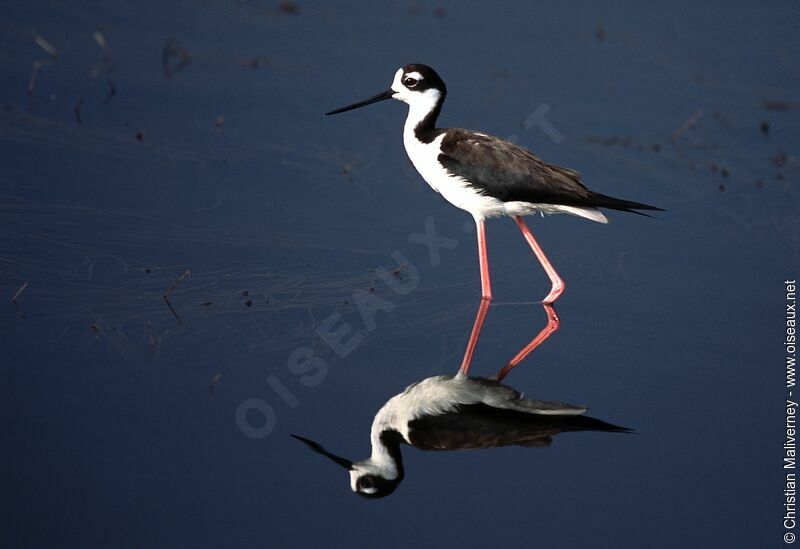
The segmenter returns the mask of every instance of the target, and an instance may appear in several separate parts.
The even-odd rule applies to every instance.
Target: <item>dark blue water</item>
[[[776,546],[783,543],[784,281],[799,275],[800,234],[797,225],[800,62],[797,7],[792,3],[642,6],[633,3],[601,8],[592,3],[543,6],[400,2],[383,5],[177,2],[147,4],[38,2],[14,8],[0,25],[0,321],[2,328],[3,545],[10,547],[369,547],[527,545],[570,547]],[[667,208],[654,219],[617,213],[607,227],[567,217],[531,218],[530,225],[568,285],[557,305],[563,327],[507,379],[530,397],[588,405],[593,416],[637,430],[637,434],[561,434],[550,448],[451,453],[405,452],[407,478],[392,497],[368,502],[350,493],[347,476],[288,437],[300,432],[355,460],[368,456],[370,421],[380,405],[411,382],[458,368],[478,301],[479,279],[469,216],[443,202],[418,178],[401,147],[402,105],[385,103],[327,120],[321,113],[386,89],[397,67],[410,61],[434,65],[451,90],[440,122],[511,137],[549,161],[578,169],[593,190]],[[487,225],[495,296],[472,371],[485,376],[500,368],[545,323],[541,307],[530,304],[546,294],[550,285],[511,221],[497,220]],[[428,225],[449,244],[432,257],[418,237]],[[34,41],[38,35],[58,50],[56,60]],[[31,92],[26,93],[35,61],[44,61]]]

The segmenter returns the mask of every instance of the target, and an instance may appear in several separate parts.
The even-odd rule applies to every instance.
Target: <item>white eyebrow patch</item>
[[[423,79],[423,76],[418,72],[414,71],[406,74],[405,77],[410,77],[419,80]]]
[[[394,91],[399,91],[402,86],[400,86],[400,82],[403,77],[403,69],[401,68],[396,71],[396,72],[392,82],[391,89],[396,90]]]

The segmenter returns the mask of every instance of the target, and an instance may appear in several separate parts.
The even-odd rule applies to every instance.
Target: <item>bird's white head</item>
[[[353,492],[368,498],[381,498],[393,493],[404,477],[401,458],[399,458],[399,449],[397,456],[398,461],[371,458],[358,462],[353,462],[330,452],[314,441],[297,435],[291,435],[306,444],[311,450],[324,456],[349,471],[351,488]]]
[[[326,115],[332,115],[356,109],[370,104],[389,99],[396,99],[407,103],[413,111],[429,113],[440,106],[446,94],[446,87],[443,81],[431,67],[421,64],[410,64],[402,67],[397,70],[390,88],[365,100],[326,113]]]
[[[413,107],[420,106],[430,110],[441,101],[446,94],[446,86],[437,73],[431,68],[425,65],[417,64],[412,64],[399,68],[395,74],[391,87],[394,93],[393,98],[404,102]]]
[[[402,476],[399,473],[396,468],[380,464],[374,461],[370,458],[361,462],[354,463],[350,472],[350,482],[352,491],[362,496],[370,498],[381,498],[393,493],[402,480]]]

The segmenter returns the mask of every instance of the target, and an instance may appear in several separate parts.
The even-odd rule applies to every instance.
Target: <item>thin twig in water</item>
[[[114,68],[111,50],[105,37],[99,30],[94,30],[93,35],[96,42],[103,52],[103,60],[92,69],[92,77],[95,78],[103,74],[114,75]],[[114,81],[111,77],[107,77],[107,91],[101,103],[107,104],[113,99],[116,94],[116,86]]]
[[[212,377],[209,384],[209,394],[213,396],[215,392],[215,387],[218,383],[222,377],[222,373],[220,372],[216,372]]]
[[[34,39],[37,45],[38,45],[49,54],[52,59],[57,59],[59,55],[57,48],[47,41],[43,36],[37,35]]]
[[[11,303],[16,305],[16,302],[18,298],[28,285],[26,281],[15,293],[11,299]]]
[[[109,79],[107,82],[107,92],[105,96],[102,101],[103,104],[108,104],[113,98],[116,94],[116,87],[113,81]]]
[[[182,320],[172,305],[167,295],[164,295],[163,298],[173,316],[175,317],[178,323],[178,324],[182,324]]]
[[[672,133],[671,142],[674,143],[678,140],[679,137],[694,127],[697,123],[702,117],[704,113],[702,109],[698,109],[688,118],[687,118],[681,126]]]
[[[99,30],[95,30],[93,33],[94,38],[103,51],[105,59],[110,63],[111,57],[111,52],[107,41],[104,36]]]
[[[37,45],[43,49],[50,57],[46,59],[36,60],[33,64],[32,70],[27,89],[28,97],[28,110],[32,111],[32,97],[34,92],[37,79],[40,69],[51,64],[58,59],[59,55],[58,49],[41,36],[37,35],[34,39]]]
[[[81,124],[82,122],[81,114],[81,110],[83,102],[82,98],[80,98],[77,102],[74,108],[74,112],[77,124]]]
[[[167,305],[170,311],[176,319],[179,324],[182,324],[182,320],[170,302],[169,297],[175,289],[184,279],[189,277],[191,274],[189,270],[186,270],[167,290],[162,297]]]
[[[170,295],[180,283],[185,279],[191,276],[191,272],[188,270],[186,270],[168,289],[165,293],[165,297]]]
[[[26,288],[29,284],[26,282],[18,289],[10,300],[16,312],[25,320],[26,316],[20,309],[17,303],[17,300],[22,293]]]

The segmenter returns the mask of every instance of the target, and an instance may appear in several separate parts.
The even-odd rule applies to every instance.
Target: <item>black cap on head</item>
[[[414,63],[406,65],[402,67],[403,75],[401,82],[414,91],[424,91],[431,88],[439,90],[442,94],[446,94],[446,86],[444,82],[435,70],[428,66],[423,64]],[[419,82],[414,86],[409,86],[404,82],[405,78],[413,73],[420,75]]]
[[[403,479],[402,475],[395,479],[387,479],[377,475],[371,474],[364,474],[356,479],[356,493],[364,498],[376,499],[382,498],[392,494]]]

